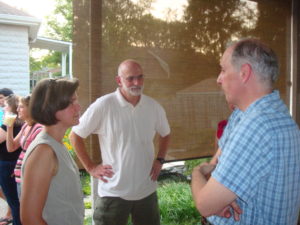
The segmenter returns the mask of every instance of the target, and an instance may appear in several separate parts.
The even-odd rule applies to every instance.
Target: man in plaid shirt
[[[260,225],[292,225],[297,224],[300,205],[300,132],[298,127],[291,117],[287,108],[279,96],[279,92],[273,89],[273,84],[277,79],[279,71],[277,57],[271,49],[256,39],[245,39],[228,46],[220,61],[221,69],[217,82],[222,86],[227,102],[234,105],[240,112],[233,115],[227,126],[230,131],[225,132],[219,143],[222,152],[216,166],[205,163],[198,166],[194,169],[192,176],[192,190],[195,203],[202,216],[208,217],[209,222],[216,225],[227,224]],[[212,171],[211,177],[207,180],[206,176]]]

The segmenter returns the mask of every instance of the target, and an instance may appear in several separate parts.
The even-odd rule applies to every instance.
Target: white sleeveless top
[[[52,178],[49,189],[48,195],[43,211],[43,218],[47,223],[49,225],[82,225],[84,220],[84,208],[83,197],[79,175],[78,168],[74,161],[63,144],[59,143],[44,131],[42,131],[35,139],[31,144],[28,149],[26,153],[23,161],[22,170],[22,178],[26,164],[27,159],[34,150],[37,145],[42,144],[46,144],[50,146],[55,153],[57,157],[58,161],[58,167],[57,174]]]

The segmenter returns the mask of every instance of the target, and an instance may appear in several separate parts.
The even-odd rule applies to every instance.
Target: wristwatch
[[[163,165],[165,161],[165,159],[160,157],[157,157],[156,160],[157,160]]]

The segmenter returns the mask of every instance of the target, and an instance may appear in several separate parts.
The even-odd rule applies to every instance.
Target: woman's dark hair
[[[68,107],[71,102],[71,99],[79,85],[79,81],[76,79],[51,79],[47,78],[42,80],[38,82],[32,93],[29,106],[29,111],[31,116],[35,121],[44,125],[55,125],[58,121],[55,116],[56,112],[64,109]]]
[[[17,109],[19,101],[19,96],[12,94],[8,96],[5,99],[6,104],[11,108],[11,112],[17,115],[18,115]],[[14,123],[16,125],[22,125],[23,123],[23,121],[18,117],[17,117]]]

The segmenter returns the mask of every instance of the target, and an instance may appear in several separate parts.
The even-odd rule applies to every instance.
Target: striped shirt
[[[240,111],[233,114],[228,126],[228,131],[224,130],[226,135],[219,143],[222,150],[222,154],[219,158],[218,164],[211,176],[237,195],[237,202],[243,211],[239,222],[235,222],[233,218],[228,219],[215,216],[209,217],[209,221],[213,224],[222,225],[222,224],[265,225],[292,225],[297,224],[298,215],[300,206],[300,132],[298,127],[289,114],[288,110],[284,103],[280,99],[278,91],[272,93],[267,95],[251,104],[245,112]]]
[[[20,145],[22,149],[22,150],[18,158],[17,163],[14,170],[15,179],[17,183],[21,183],[21,168],[24,156],[25,156],[26,151],[31,143],[40,132],[41,131],[43,127],[41,124],[35,123],[25,135],[25,130],[28,126],[28,124],[26,122],[22,127],[22,128],[20,132],[22,132],[22,135],[20,141]]]

